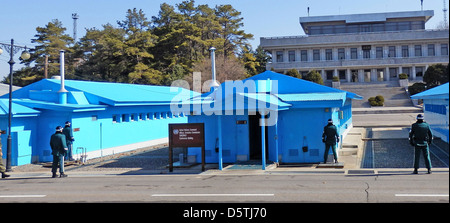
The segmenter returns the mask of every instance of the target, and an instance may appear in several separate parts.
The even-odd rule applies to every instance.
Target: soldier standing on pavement
[[[52,178],[56,178],[56,172],[59,165],[60,173],[60,177],[66,177],[68,176],[64,174],[64,157],[68,150],[66,142],[66,138],[62,131],[64,130],[61,126],[57,126],[56,128],[56,132],[52,135],[50,140],[50,144],[52,151],[53,158],[52,169]]]
[[[339,141],[339,136],[337,132],[337,128],[333,123],[332,119],[328,119],[328,125],[324,127],[324,130],[322,136],[322,140],[325,144],[324,164],[325,163],[327,163],[327,160],[330,147],[332,148],[333,156],[334,154],[334,159],[335,163],[338,163],[337,155],[336,150],[336,145]]]
[[[6,174],[6,169],[4,165],[3,166],[2,158],[3,154],[2,152],[2,148],[1,137],[0,140],[0,170],[2,177],[3,178],[10,177],[10,175]],[[1,132],[0,130],[0,137],[2,133]]]
[[[66,141],[68,148],[68,152],[66,156],[66,159],[70,161],[73,161],[74,159],[72,154],[73,152],[73,141],[75,141],[73,135],[72,129],[71,127],[71,123],[68,121],[65,122],[65,128],[64,126],[63,132],[66,137]]]
[[[431,144],[433,137],[430,127],[424,120],[424,116],[420,113],[417,117],[417,122],[413,124],[409,133],[409,141],[411,145],[415,147],[414,171],[413,174],[418,174],[420,156],[421,152],[424,156],[426,168],[428,169],[428,174],[431,174],[431,168],[432,168],[430,159],[429,148],[429,144]]]

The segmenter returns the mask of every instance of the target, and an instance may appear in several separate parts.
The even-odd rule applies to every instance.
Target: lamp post
[[[9,51],[10,56],[10,60],[8,62],[10,66],[9,82],[9,107],[8,126],[7,147],[7,152],[6,171],[9,172],[11,171],[11,153],[12,143],[11,132],[12,110],[12,96],[13,70],[13,66],[15,62],[13,58],[14,54],[18,52],[20,49],[24,49],[24,50],[21,55],[22,60],[28,60],[30,57],[30,53],[28,52],[26,47],[14,45],[14,41],[15,40],[11,39],[11,44],[6,44],[0,43],[1,47],[2,45],[5,50]],[[4,51],[0,47],[0,56],[3,52]]]

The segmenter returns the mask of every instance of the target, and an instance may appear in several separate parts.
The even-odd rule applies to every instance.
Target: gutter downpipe
[[[67,92],[68,92],[65,88],[65,82],[64,84],[65,78],[65,73],[64,66],[65,68],[64,59],[64,50],[60,50],[60,67],[61,83],[61,87],[59,91],[58,90],[59,98],[59,104],[67,104]]]

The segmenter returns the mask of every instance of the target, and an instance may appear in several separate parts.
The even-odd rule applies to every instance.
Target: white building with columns
[[[439,63],[445,64],[449,63],[449,35],[448,30],[425,30],[425,24],[434,14],[433,10],[421,11],[361,14],[345,15],[323,16],[300,17],[300,24],[306,34],[305,36],[267,37],[261,37],[261,47],[272,53],[272,61],[267,65],[267,69],[282,73],[292,69],[297,69],[303,76],[311,70],[315,70],[321,73],[324,80],[332,80],[333,76],[338,76],[341,82],[370,82],[396,80],[401,72],[408,74],[410,80],[421,80],[428,66]]]

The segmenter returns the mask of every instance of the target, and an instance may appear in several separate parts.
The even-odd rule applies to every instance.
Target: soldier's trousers
[[[428,169],[432,169],[430,157],[429,148],[428,146],[415,146],[415,155],[414,164],[414,168],[416,169],[420,168],[419,167],[420,156],[422,152],[423,157],[424,156],[426,168]]]
[[[333,156],[334,156],[334,160],[337,161],[336,145],[337,144],[331,144],[325,143],[325,148],[324,159],[324,163],[328,162],[327,161],[330,147],[332,148]]]
[[[60,156],[53,155],[52,172],[52,173],[56,173],[59,166],[60,171],[58,172],[63,173],[64,173],[64,155],[60,154],[62,155],[58,155]]]
[[[6,169],[4,165],[3,164],[1,156],[0,158],[0,173],[2,173],[6,172]]]

